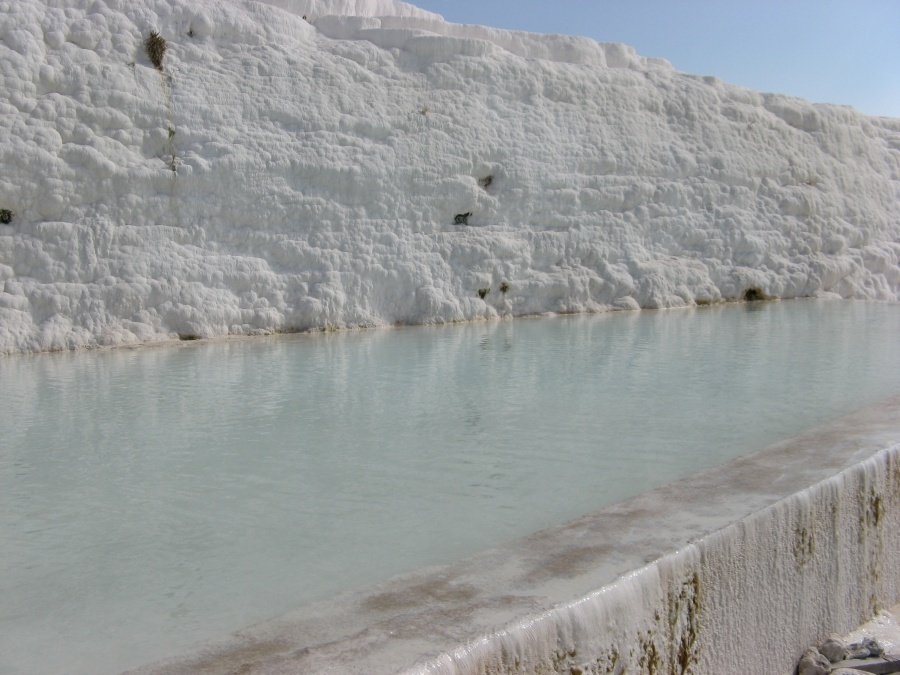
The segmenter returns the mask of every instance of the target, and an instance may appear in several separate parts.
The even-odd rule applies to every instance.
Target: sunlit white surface
[[[4,672],[110,672],[137,665],[306,602],[400,572],[451,560],[561,521],[749,451],[900,391],[900,306],[887,304],[808,301],[377,331],[140,350],[15,357],[0,361],[0,598],[0,669]]]
[[[665,60],[640,55],[630,46],[562,35],[542,35],[451,23],[404,3],[387,0],[104,0],[0,0],[0,152],[0,354],[167,340],[184,334],[208,337],[318,328],[425,324],[537,314],[676,307],[739,298],[751,289],[779,298],[820,297],[898,301],[900,294],[900,119],[865,117],[852,109],[748,90],[711,77],[679,73]],[[150,63],[143,42],[156,29],[168,45],[160,71]]]

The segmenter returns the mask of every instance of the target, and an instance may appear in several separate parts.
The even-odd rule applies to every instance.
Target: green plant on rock
[[[156,31],[151,31],[149,35],[144,42],[144,46],[149,59],[155,68],[161,72],[163,69],[162,64],[165,53],[167,49],[167,44],[165,39]]]
[[[767,295],[760,289],[756,287],[750,287],[745,290],[743,296],[743,300],[747,302],[754,302],[761,301],[769,299]]]
[[[11,210],[7,209],[0,209],[0,223],[5,224],[10,224],[15,216],[15,215]]]

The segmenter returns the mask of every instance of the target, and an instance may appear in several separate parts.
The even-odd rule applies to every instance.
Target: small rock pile
[[[884,649],[875,639],[865,638],[859,642],[847,644],[837,636],[832,636],[817,648],[813,647],[807,650],[800,659],[797,670],[797,675],[868,675],[872,673],[887,674],[900,673],[900,662],[884,658]]]

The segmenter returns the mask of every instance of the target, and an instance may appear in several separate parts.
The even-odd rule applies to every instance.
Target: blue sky
[[[444,16],[446,20],[537,32],[585,35],[599,41],[627,43],[642,55],[666,58],[679,70],[702,75],[713,75],[725,81],[768,92],[786,93],[813,101],[848,104],[867,114],[900,117],[900,0],[413,0],[413,4]]]

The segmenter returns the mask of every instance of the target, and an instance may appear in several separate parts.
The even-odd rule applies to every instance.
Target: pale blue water
[[[0,673],[105,673],[139,665],[303,604],[398,573],[463,557],[757,449],[900,391],[900,305],[807,301],[376,331],[312,335],[166,348],[0,358]]]

